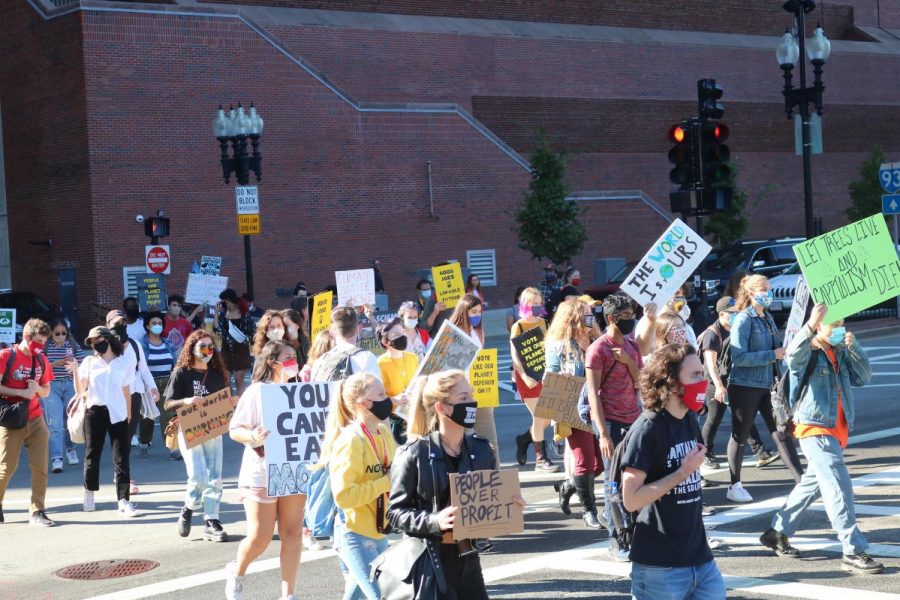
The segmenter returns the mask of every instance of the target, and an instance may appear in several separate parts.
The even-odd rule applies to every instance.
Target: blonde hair
[[[412,383],[412,398],[409,411],[410,417],[407,435],[409,439],[417,439],[426,436],[437,429],[437,417],[434,407],[438,402],[448,402],[452,392],[461,379],[466,379],[466,374],[460,370],[448,370],[425,376],[420,376]]]
[[[589,329],[583,323],[584,312],[588,305],[576,297],[567,299],[559,305],[545,337],[546,341],[562,341],[565,348],[574,340],[580,343],[589,342]]]
[[[762,286],[768,282],[768,277],[758,274],[754,274],[746,277],[741,281],[739,293],[736,305],[738,311],[745,310],[751,303],[751,298],[754,291],[758,291]]]
[[[525,303],[531,305],[544,304],[542,292],[534,287],[526,287],[519,296],[519,304]]]
[[[356,418],[356,403],[370,392],[373,386],[380,382],[374,374],[367,372],[361,372],[352,375],[346,379],[339,382],[336,392],[331,398],[320,462],[325,462],[330,453],[334,443],[344,428]]]
[[[318,333],[312,344],[308,355],[307,364],[312,365],[316,360],[329,351],[334,348],[335,342],[334,337],[330,330],[326,329]]]

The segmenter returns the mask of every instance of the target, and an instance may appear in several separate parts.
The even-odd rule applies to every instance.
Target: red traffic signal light
[[[145,236],[153,238],[168,237],[170,230],[170,219],[167,217],[149,217],[144,221],[145,231]]]
[[[683,142],[687,136],[685,128],[681,125],[673,125],[669,130],[668,137],[671,142],[679,144]]]
[[[670,183],[677,184],[683,188],[696,183],[697,173],[695,168],[694,149],[696,140],[690,125],[683,122],[668,128],[668,139],[675,144],[668,153],[668,159],[675,167],[669,172]]]

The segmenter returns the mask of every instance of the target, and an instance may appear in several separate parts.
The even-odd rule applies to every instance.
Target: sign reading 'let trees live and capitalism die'
[[[699,235],[679,219],[676,219],[638,263],[634,270],[628,275],[621,286],[622,290],[643,306],[652,303],[663,303],[669,300],[711,251],[711,246]]]
[[[836,229],[795,246],[794,251],[814,301],[828,305],[826,322],[835,322],[888,299],[896,297],[900,291],[900,261],[882,215],[877,214],[846,226]]]

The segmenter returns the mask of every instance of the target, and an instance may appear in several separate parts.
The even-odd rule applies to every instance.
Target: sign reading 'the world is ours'
[[[679,219],[675,220],[639,262],[621,285],[621,289],[643,306],[652,303],[659,303],[668,301],[697,268],[712,249],[704,239]]]

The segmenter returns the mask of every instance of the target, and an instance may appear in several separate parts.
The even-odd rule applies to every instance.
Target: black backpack
[[[784,374],[777,376],[770,391],[773,415],[778,429],[782,433],[793,430],[793,417],[802,400],[812,373],[815,369],[818,359],[819,350],[814,350],[811,355],[800,383],[800,387],[795,404],[791,407],[790,400],[790,371],[786,369]]]
[[[353,374],[353,369],[351,357],[364,350],[356,347],[345,349],[334,349],[321,356],[315,363],[311,373],[310,381],[316,382],[333,381],[337,381],[345,379]]]
[[[700,342],[705,336],[714,335],[719,339],[720,345],[720,349],[717,355],[716,370],[719,376],[723,382],[727,382],[732,365],[731,352],[731,339],[730,335],[724,340],[714,324],[705,329],[697,343],[702,346]],[[700,352],[700,362],[704,362],[704,352]]]
[[[0,398],[0,426],[12,430],[22,429],[27,425],[30,406],[30,399],[20,399],[13,401],[12,399]],[[16,357],[16,350],[13,346],[10,350],[10,354],[0,381],[0,385],[6,385]],[[44,355],[32,354],[32,363],[30,375],[30,379],[36,379],[36,369],[38,357]],[[46,370],[48,364],[42,359],[42,368]]]

